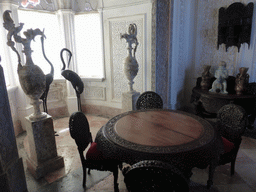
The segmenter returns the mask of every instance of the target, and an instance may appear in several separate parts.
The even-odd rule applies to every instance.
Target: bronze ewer
[[[31,99],[31,103],[34,108],[34,113],[29,116],[29,119],[33,121],[39,120],[44,118],[48,115],[45,113],[40,111],[40,106],[41,102],[39,99],[43,93],[46,87],[46,82],[45,75],[39,66],[35,65],[32,60],[31,55],[32,52],[30,44],[31,44],[31,40],[34,40],[35,36],[40,35],[44,37],[44,33],[39,29],[29,29],[24,32],[25,38],[23,38],[17,34],[22,30],[24,24],[20,22],[18,27],[15,27],[14,22],[10,16],[11,10],[6,10],[3,15],[4,25],[3,23],[5,29],[8,30],[7,39],[7,45],[11,47],[13,51],[17,54],[18,58],[18,74],[20,83],[23,90],[27,96]],[[21,59],[19,54],[14,45],[16,44],[12,40],[12,36],[16,43],[21,43],[24,48],[22,51],[26,57],[26,61],[25,65],[21,65]]]
[[[239,67],[239,72],[236,77],[235,86],[235,90],[237,95],[242,95],[246,90],[246,88],[249,82],[249,74],[247,72],[249,68],[245,67],[241,67],[240,69]]]

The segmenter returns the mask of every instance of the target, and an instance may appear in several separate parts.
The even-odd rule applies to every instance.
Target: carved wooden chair
[[[123,168],[124,181],[129,192],[147,192],[145,191],[152,192],[172,192],[170,191],[184,192],[189,191],[188,181],[178,169],[170,164],[164,162],[153,160],[144,160],[133,165],[129,167]]]
[[[235,170],[235,163],[238,151],[242,140],[242,136],[245,130],[248,123],[248,117],[245,110],[241,106],[234,104],[227,104],[220,109],[217,114],[217,120],[216,127],[218,132],[220,133],[222,140],[224,152],[220,154],[218,165],[223,165],[229,163],[231,163],[231,175],[233,175]],[[212,184],[212,182],[214,170],[216,166],[212,165],[210,165],[209,172],[209,178],[207,186],[209,189]]]
[[[136,108],[137,110],[144,109],[148,109],[161,108],[159,109],[163,108],[163,102],[161,97],[155,92],[151,91],[147,91],[143,93],[138,97],[138,98],[136,102]]]
[[[97,150],[97,143],[93,142],[92,136],[90,130],[88,121],[85,115],[81,112],[75,112],[70,116],[69,123],[69,127],[71,136],[75,141],[78,147],[78,149],[83,169],[83,187],[87,186],[86,185],[86,168],[88,168],[88,174],[90,174],[90,169],[95,169],[101,171],[109,171],[113,172],[114,178],[114,188],[115,192],[119,192],[117,180],[118,180],[118,165],[121,165],[118,161],[106,159],[102,154],[101,152]],[[86,154],[86,158],[85,159],[84,152],[87,147],[91,143],[90,147],[87,152]]]
[[[252,82],[248,84],[246,88],[246,93],[249,94],[254,95],[256,97],[256,82]],[[249,123],[248,124],[248,128],[252,129],[255,127],[253,126],[255,119],[256,115],[255,113],[251,113],[253,114],[249,115],[248,119]],[[253,111],[256,111],[256,98],[254,102],[254,103],[251,104],[255,106],[254,107]]]

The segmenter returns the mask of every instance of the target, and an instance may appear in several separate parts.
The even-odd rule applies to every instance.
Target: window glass
[[[23,32],[29,29],[34,29],[39,28],[42,32],[44,29],[44,33],[46,37],[44,41],[44,47],[46,56],[53,65],[54,67],[54,78],[61,78],[61,72],[62,64],[60,58],[60,52],[63,47],[60,37],[60,33],[58,19],[56,15],[51,13],[34,12],[32,11],[18,10],[19,18],[19,22],[24,23],[23,28],[21,32],[21,36],[25,38]],[[40,35],[35,37],[35,41],[31,41],[31,49],[33,50],[32,54],[32,58],[33,62],[41,68],[44,72],[46,74],[50,73],[51,68],[49,64],[45,59],[42,52],[41,37]]]
[[[94,78],[104,78],[103,67],[103,41],[102,36],[100,14],[98,13],[90,13],[88,14],[83,14],[75,15],[75,34],[76,48],[77,66],[78,72],[81,77]]]

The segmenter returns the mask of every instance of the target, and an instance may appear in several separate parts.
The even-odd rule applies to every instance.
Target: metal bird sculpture
[[[45,36],[41,36],[41,40],[42,48],[43,55],[46,60],[50,65],[51,68],[50,73],[49,73],[45,75],[46,79],[46,88],[44,92],[40,98],[41,100],[42,98],[43,104],[43,108],[44,112],[48,113],[47,104],[47,98],[50,87],[50,85],[53,81],[54,77],[54,69],[53,65],[48,59],[45,54],[44,45],[44,40]]]
[[[18,52],[14,46],[16,44],[12,41],[12,37],[13,35],[15,39],[16,38],[18,37],[17,34],[22,30],[24,23],[18,23],[21,25],[17,27],[16,28],[14,22],[10,15],[11,11],[10,10],[6,10],[3,14],[3,19],[4,21],[3,25],[6,30],[8,30],[7,39],[7,45],[11,47],[13,51],[17,54],[18,58],[18,64],[21,65],[21,61],[20,56]]]
[[[80,96],[82,93],[84,89],[84,85],[82,80],[78,75],[78,74],[73,71],[69,70],[68,70],[70,62],[72,55],[71,51],[69,49],[65,48],[63,48],[60,53],[61,60],[63,64],[63,68],[60,70],[62,70],[61,75],[66,79],[71,82],[72,85],[75,90],[77,98],[78,110],[78,111],[82,111],[81,104],[81,100]],[[69,56],[67,68],[65,71],[66,65],[63,58],[63,52],[66,51],[69,53]]]

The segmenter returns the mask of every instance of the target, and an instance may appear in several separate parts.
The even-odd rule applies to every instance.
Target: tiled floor
[[[230,173],[230,166],[229,164],[217,167],[214,177],[214,186],[208,191],[205,186],[208,178],[208,169],[203,170],[199,169],[193,169],[193,174],[191,178],[192,182],[190,189],[190,191],[197,192],[201,191],[218,192],[251,192],[256,191],[256,140],[244,136],[243,139],[236,162],[235,173],[231,178]],[[35,180],[26,169],[26,162],[25,164],[26,154],[27,138],[25,133],[17,137],[17,143],[19,150],[20,156],[23,157],[24,164],[28,188],[29,192],[36,191],[41,191],[35,189],[40,189],[41,186],[46,186],[59,179],[70,174],[82,166],[81,164],[78,152],[74,140],[70,137],[68,127],[68,117],[54,120],[54,128],[60,136],[56,136],[57,149],[59,155],[64,157],[65,167],[47,175],[43,179]],[[89,192],[96,191],[113,191],[113,177],[111,174],[103,180],[99,182],[89,189],[85,190]],[[104,124],[109,120],[106,118],[89,115],[87,115],[93,137],[94,137],[103,124]],[[123,176],[120,172],[118,181],[120,192],[127,192],[126,187],[123,181]]]

